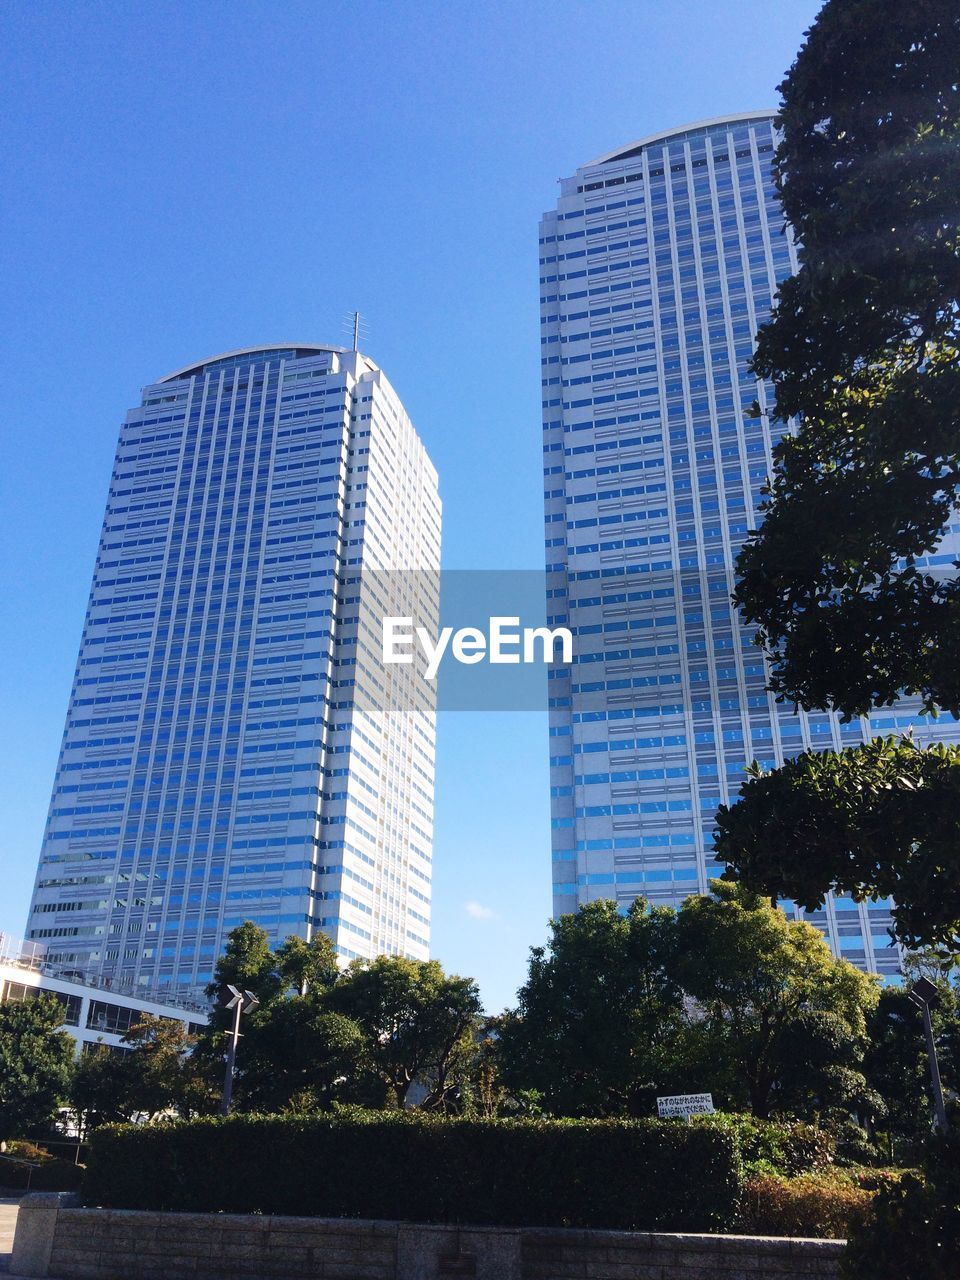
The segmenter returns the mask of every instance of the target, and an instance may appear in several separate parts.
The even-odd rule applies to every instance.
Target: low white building
[[[44,958],[44,947],[0,933],[0,1002],[26,1000],[43,991],[54,995],[64,1007],[64,1027],[76,1041],[78,1054],[97,1044],[121,1048],[123,1034],[145,1014],[181,1021],[193,1033],[207,1024],[207,1008],[203,1005],[153,996],[145,991],[122,990],[120,984],[87,976],[78,971],[65,971],[62,966],[53,966]]]

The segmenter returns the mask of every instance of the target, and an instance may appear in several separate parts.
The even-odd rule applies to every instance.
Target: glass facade
[[[625,906],[640,892],[655,903],[678,903],[721,871],[713,856],[712,826],[717,805],[732,801],[753,758],[769,768],[805,748],[839,748],[910,727],[918,741],[958,740],[955,720],[922,718],[912,702],[844,726],[834,715],[795,713],[767,695],[764,661],[730,604],[734,559],[757,515],[777,428],[770,420],[771,390],[746,372],[756,330],[768,318],[779,281],[796,270],[796,250],[772,181],[773,114],[761,113],[722,119],[651,138],[596,160],[562,182],[558,205],[540,223],[540,277],[547,595],[551,625],[569,625],[574,635],[574,664],[551,672],[550,731],[554,912],[559,915],[595,898],[614,898]],[[872,971],[895,975],[900,958],[889,937],[889,902],[862,905],[839,897],[811,916],[837,953]],[[952,562],[959,542],[956,526],[927,564]]]
[[[257,347],[186,368],[148,387],[121,431],[28,927],[28,937],[47,946],[47,962],[108,978],[114,989],[162,988],[188,996],[207,984],[228,931],[247,918],[263,926],[273,940],[325,930],[344,958],[382,953],[428,957],[435,714],[427,692],[391,710],[363,660],[364,583],[370,570],[439,568],[440,512],[436,473],[388,379],[367,357],[338,347]]]

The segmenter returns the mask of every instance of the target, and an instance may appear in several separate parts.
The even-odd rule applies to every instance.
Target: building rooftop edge
[[[258,344],[253,346],[226,351],[198,361],[193,361],[152,382],[147,385],[156,385],[178,379],[205,366],[238,356],[281,350],[294,349],[315,352],[333,352],[339,354],[348,354],[351,348],[329,344],[320,344],[309,342],[286,342],[282,343]],[[374,370],[378,367],[365,354],[363,358]]]
[[[587,162],[577,168],[586,169],[615,159],[623,153],[677,136],[705,128],[730,123],[735,123],[750,119],[765,118],[773,118],[778,114],[778,110],[774,108],[742,112],[719,116],[694,122],[681,126],[659,131],[622,145]]]
[[[45,945],[18,939],[0,931],[0,971],[35,974],[40,979],[86,988],[100,993],[106,998],[116,997],[167,1008],[209,1014],[210,1005],[192,996],[178,994],[176,989],[170,991],[156,987],[136,986],[72,968],[67,964],[53,964],[45,960]]]

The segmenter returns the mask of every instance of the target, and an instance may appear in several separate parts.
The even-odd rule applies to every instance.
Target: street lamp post
[[[945,1133],[948,1127],[943,1093],[930,1010],[938,1002],[939,996],[936,986],[929,978],[921,977],[908,993],[908,997],[922,1012],[929,1062],[935,1112],[934,1129],[941,1133]]]
[[[224,989],[221,999],[224,1007],[233,1010],[234,1014],[233,1024],[228,1045],[223,1092],[221,1106],[221,1114],[225,1116],[229,1114],[231,1104],[237,1047],[240,1036],[240,1024],[242,1015],[253,1011],[260,1002],[250,991],[243,991],[229,984]]]

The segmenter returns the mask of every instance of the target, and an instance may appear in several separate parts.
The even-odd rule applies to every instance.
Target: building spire
[[[368,336],[366,324],[363,320],[360,312],[356,310],[344,316],[343,329],[351,336],[352,352],[359,352],[359,343],[361,336],[365,341]]]

